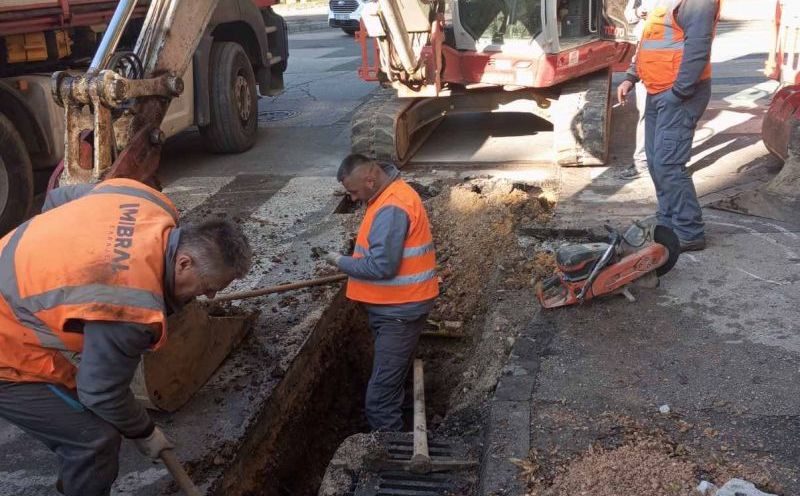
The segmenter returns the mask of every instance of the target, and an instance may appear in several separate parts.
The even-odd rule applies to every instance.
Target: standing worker
[[[657,217],[659,222],[672,228],[679,238],[682,251],[704,250],[706,244],[702,214],[694,185],[686,170],[686,165],[690,159],[694,130],[710,99],[711,89],[711,73],[710,54],[720,9],[720,0],[657,0],[646,18],[641,40],[625,81],[618,86],[618,101],[623,104],[634,83],[641,80],[648,91],[645,115],[645,141],[648,166],[656,191],[658,204]]]
[[[642,82],[638,81],[635,85],[636,108],[638,113],[635,147],[632,164],[621,171],[619,177],[628,180],[636,179],[646,172],[648,168],[645,147],[645,112],[647,91]],[[634,25],[634,32],[637,42],[641,40],[641,36],[644,28],[644,20],[656,0],[628,0],[624,13],[629,24]]]
[[[0,239],[0,417],[21,428],[57,454],[59,461],[57,490],[68,496],[107,496],[117,475],[121,437],[132,439],[142,454],[157,459],[162,451],[174,447],[135,399],[129,387],[143,352],[160,347],[167,339],[166,316],[198,295],[212,296],[249,270],[251,251],[246,238],[234,224],[217,220],[178,228],[178,212],[166,196],[134,180],[114,179],[94,185],[69,186],[51,191],[43,212]]]
[[[366,203],[367,207],[357,238],[353,256],[328,253],[325,258],[349,276],[346,295],[349,299],[363,303],[368,313],[369,326],[375,338],[373,368],[366,395],[366,415],[371,428],[376,431],[401,431],[403,427],[401,410],[404,398],[404,386],[415,352],[419,337],[439,290],[435,267],[435,253],[428,218],[420,197],[400,176],[395,166],[382,166],[362,155],[352,154],[343,160],[336,176],[346,189],[352,200]]]

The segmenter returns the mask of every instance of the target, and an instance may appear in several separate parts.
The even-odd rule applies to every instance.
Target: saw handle
[[[170,450],[163,450],[159,455],[159,456],[178,485],[187,496],[202,496],[202,494],[192,481],[178,460],[173,450],[169,449]]]

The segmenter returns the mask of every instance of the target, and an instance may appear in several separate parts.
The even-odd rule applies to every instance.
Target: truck
[[[28,215],[35,195],[45,189],[51,176],[60,174],[72,129],[64,115],[71,107],[58,97],[56,83],[66,81],[65,76],[82,74],[96,59],[96,53],[103,52],[102,66],[94,69],[112,69],[132,80],[145,78],[148,69],[134,49],[147,18],[176,8],[171,3],[158,0],[109,1],[97,0],[4,0],[0,5],[0,236],[14,227]],[[236,153],[247,150],[255,143],[257,127],[257,100],[260,95],[274,95],[283,90],[283,77],[288,61],[288,43],[286,23],[271,7],[279,0],[221,0],[213,5],[206,23],[188,37],[183,45],[193,47],[187,69],[173,80],[181,82],[171,101],[160,125],[161,138],[167,138],[196,125],[209,152]],[[93,142],[93,126],[82,126],[80,147],[72,147],[85,167],[92,168],[99,152]],[[113,120],[131,111],[132,105],[128,102],[110,112]],[[121,153],[124,142],[102,152],[113,160]],[[108,38],[114,38],[113,50],[103,50]],[[113,37],[105,36],[109,26],[120,31]],[[128,19],[117,19],[122,12]],[[92,104],[88,112],[98,110]]]
[[[635,51],[635,38],[624,14],[626,0],[377,0],[366,5],[361,16],[363,27],[356,36],[362,46],[362,66],[358,71],[363,80],[376,81],[386,88],[353,117],[351,136],[353,151],[401,164],[407,161],[445,115],[463,112],[521,112],[534,114],[552,123],[554,135],[554,161],[563,166],[600,165],[606,162],[609,144],[611,72],[626,69]]]

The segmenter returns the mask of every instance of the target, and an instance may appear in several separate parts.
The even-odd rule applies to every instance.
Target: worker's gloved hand
[[[144,455],[153,459],[158,459],[162,451],[169,449],[174,449],[175,445],[168,439],[160,428],[156,427],[148,437],[133,440],[138,450]]]
[[[342,255],[338,253],[332,252],[325,252],[322,256],[323,259],[330,264],[335,266],[338,267],[339,260],[342,258]]]

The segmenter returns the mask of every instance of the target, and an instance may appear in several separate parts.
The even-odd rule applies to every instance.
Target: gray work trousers
[[[20,383],[0,381],[0,416],[43,443],[59,457],[59,479],[63,494],[70,496],[105,496],[110,494],[111,487],[118,474],[118,456],[122,437],[113,426],[98,417],[81,405],[73,392],[58,386],[42,383]]]
[[[375,340],[373,370],[368,384],[365,403],[366,414],[369,425],[373,431],[403,431],[402,410],[405,392],[405,385],[415,353],[419,338],[427,318],[427,314],[413,320],[394,318],[368,312],[369,325]]]
[[[701,211],[694,184],[686,169],[690,157],[695,128],[710,99],[711,90],[710,81],[698,83],[696,91],[688,100],[681,100],[669,90],[647,96],[645,138],[648,167],[655,187],[658,205],[657,214],[659,222],[672,228],[681,240],[691,241],[704,236],[704,225]]]

